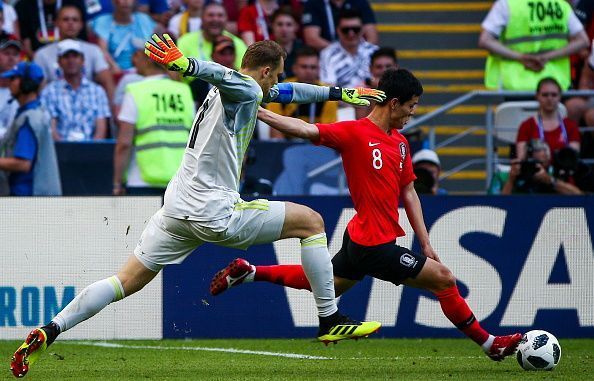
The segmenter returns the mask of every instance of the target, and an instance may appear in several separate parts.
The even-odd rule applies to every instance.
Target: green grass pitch
[[[25,379],[32,380],[266,380],[496,380],[594,380],[594,339],[561,339],[562,356],[559,366],[551,372],[528,372],[521,369],[513,356],[499,363],[489,360],[475,344],[466,339],[371,339],[355,341],[345,341],[327,347],[312,340],[298,339],[264,339],[254,340],[234,339],[227,340],[110,341],[106,343],[96,342],[56,341],[31,369]],[[11,354],[20,343],[13,341],[0,341],[0,347],[4,363],[4,371],[0,373],[0,380],[14,379],[8,370]]]

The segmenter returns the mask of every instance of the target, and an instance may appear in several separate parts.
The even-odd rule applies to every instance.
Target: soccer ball
[[[557,339],[551,333],[541,330],[533,330],[524,334],[518,346],[517,355],[517,361],[524,370],[551,370],[557,366],[560,360],[561,354],[561,348]]]

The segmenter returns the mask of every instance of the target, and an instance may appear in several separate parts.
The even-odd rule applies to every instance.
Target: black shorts
[[[332,260],[334,275],[343,278],[354,280],[362,280],[366,275],[396,284],[401,284],[406,278],[415,278],[419,273],[423,267],[426,261],[426,256],[415,253],[406,248],[396,245],[395,241],[375,246],[363,246],[356,243],[351,240],[347,230],[345,230],[342,247]]]

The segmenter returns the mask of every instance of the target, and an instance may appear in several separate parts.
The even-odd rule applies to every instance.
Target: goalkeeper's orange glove
[[[176,71],[186,72],[190,66],[190,62],[177,47],[171,38],[168,34],[163,34],[163,40],[157,34],[153,34],[152,37],[153,42],[149,41],[145,42],[145,54],[154,61],[158,63],[166,66],[169,70]]]

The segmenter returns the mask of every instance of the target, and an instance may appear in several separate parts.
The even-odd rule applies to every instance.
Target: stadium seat
[[[528,118],[535,115],[538,109],[538,101],[513,101],[511,102],[505,102],[501,104],[495,109],[494,118],[494,136],[505,142],[515,144],[516,140],[517,132],[521,123]],[[559,107],[559,111],[562,117],[566,117],[567,111],[564,105],[560,102]]]
[[[332,149],[325,147],[315,146],[307,144],[299,144],[287,148],[283,153],[283,170],[274,183],[273,192],[276,195],[336,195],[340,193],[338,186],[338,177],[341,173],[344,177],[342,166],[335,167],[319,175],[312,178],[307,179],[307,173],[337,158],[338,154]]]

